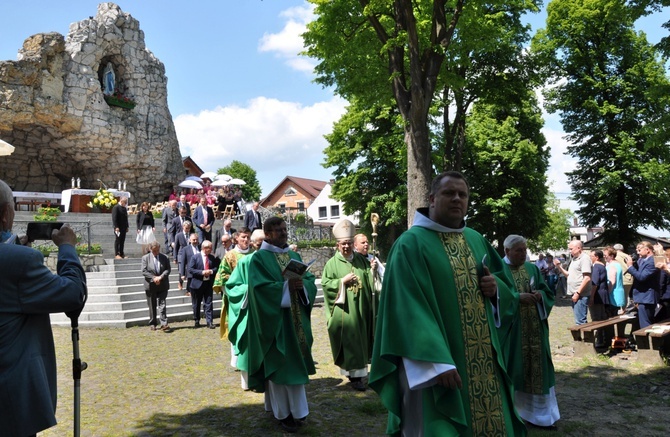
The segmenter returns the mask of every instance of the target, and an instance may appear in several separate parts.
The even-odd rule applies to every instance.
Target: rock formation
[[[144,35],[137,20],[112,3],[101,3],[95,17],[71,24],[66,38],[57,33],[36,34],[26,39],[16,61],[0,61],[0,138],[17,147],[13,155],[0,157],[0,177],[17,191],[58,192],[71,186],[71,177],[81,178],[81,188],[99,188],[99,178],[113,189],[121,179],[127,181],[127,189],[132,195],[131,203],[162,200],[170,191],[172,185],[181,181],[185,173],[174,126],[167,102],[167,79],[164,66],[145,46]],[[125,105],[128,99],[136,104],[132,109],[114,105]]]

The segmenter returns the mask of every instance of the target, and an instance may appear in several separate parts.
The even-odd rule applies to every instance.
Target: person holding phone
[[[58,248],[57,274],[53,274],[44,264],[43,254],[35,249],[14,243],[16,239],[12,232],[14,217],[13,193],[7,184],[0,180],[0,275],[2,282],[0,289],[0,373],[0,422],[4,434],[20,436],[33,435],[56,424],[55,412],[57,401],[57,373],[55,349],[49,313],[65,312],[71,319],[79,316],[86,298],[86,283],[85,274],[75,249],[76,235],[68,225],[52,232],[52,239]]]

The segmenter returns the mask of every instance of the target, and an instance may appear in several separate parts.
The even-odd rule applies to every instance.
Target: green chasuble
[[[281,307],[284,282],[282,275],[283,268],[289,261],[288,257],[301,260],[300,256],[296,252],[276,253],[262,248],[250,259],[248,281],[249,293],[247,329],[249,388],[257,392],[264,392],[266,379],[281,385],[297,385],[309,383],[309,375],[316,373],[311,353],[313,340],[310,321],[311,310],[316,295],[315,276],[308,271],[303,278],[303,283],[308,295],[309,302],[306,306],[299,298],[297,293],[291,293],[291,306],[286,308]]]
[[[351,263],[338,252],[325,265],[322,275],[322,285],[326,307],[327,326],[334,363],[341,368],[347,370],[367,369],[371,355],[374,335],[373,306],[373,287],[369,260],[360,254],[354,252]],[[345,297],[343,304],[335,305],[341,285],[341,278],[352,272],[358,277],[358,284],[344,289]]]
[[[418,391],[421,401],[421,417],[411,417],[414,424],[421,423],[424,436],[524,436],[527,430],[514,410],[512,386],[505,367],[502,348],[514,320],[518,299],[511,291],[511,278],[500,257],[485,239],[474,230],[465,227],[462,232],[438,232],[417,224],[422,217],[423,222],[435,224],[418,211],[413,226],[396,241],[389,255],[380,300],[369,385],[378,393],[389,412],[387,434],[399,435],[401,428],[402,391],[399,372],[403,357],[417,361],[455,365],[464,386],[459,390],[450,390],[436,384]],[[498,298],[485,298],[479,288],[479,278],[483,270],[482,261],[485,254],[487,267],[496,278],[498,286]],[[496,304],[502,325],[497,330],[491,303]]]
[[[225,293],[228,303],[228,340],[233,344],[234,352],[238,357],[237,362],[237,369],[248,371],[248,359],[247,355],[248,343],[246,336],[247,322],[247,313],[248,307],[242,308],[248,300],[247,294],[248,288],[248,269],[253,253],[240,259],[225,285]]]
[[[514,326],[514,331],[508,338],[509,343],[505,349],[507,366],[516,390],[531,394],[548,394],[550,388],[555,385],[553,364],[550,351],[548,317],[554,304],[554,295],[544,281],[539,269],[532,263],[526,262],[523,266],[517,267],[508,265],[515,283],[515,293],[525,293],[534,292],[542,294],[542,302],[529,305],[519,304],[517,318],[518,322]],[[542,312],[537,306],[542,305]]]
[[[239,261],[253,252],[251,249],[246,253],[242,253],[235,249],[233,249],[225,253],[213,282],[213,292],[222,293],[228,280],[235,269]],[[227,340],[229,333],[229,326],[230,322],[226,319],[229,312],[229,302],[226,294],[224,292],[222,295],[222,304],[220,318],[220,336],[221,340]]]

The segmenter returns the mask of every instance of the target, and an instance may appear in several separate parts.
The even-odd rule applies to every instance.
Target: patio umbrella
[[[228,181],[233,178],[229,175],[225,174],[219,174],[217,175],[216,175],[215,179],[219,180],[223,180]]]
[[[199,183],[202,183],[202,179],[200,177],[196,176],[189,176],[184,179],[186,180],[195,181]]]
[[[0,140],[0,156],[5,156],[10,155],[14,152],[15,148],[15,147],[6,142],[2,140]]]
[[[216,179],[218,180],[214,180],[211,184],[211,186],[216,187],[226,186],[230,184],[231,183],[224,179]]]
[[[229,182],[229,184],[238,185],[246,185],[246,182],[241,179],[237,178],[234,178],[227,182]]]
[[[179,187],[188,188],[203,189],[202,185],[198,182],[194,180],[191,180],[187,179],[178,184]]]
[[[217,173],[213,172],[205,172],[199,177],[202,178],[206,178],[211,180],[212,181],[216,179],[217,175]]]

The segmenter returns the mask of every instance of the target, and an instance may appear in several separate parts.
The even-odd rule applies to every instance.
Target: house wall
[[[358,226],[358,215],[345,215],[343,211],[344,203],[330,198],[332,191],[332,186],[327,184],[311,205],[307,209],[308,216],[312,219],[314,224],[323,223],[334,223],[344,218],[348,219]],[[326,211],[325,217],[320,217],[319,210],[320,207],[325,207]],[[339,214],[337,215],[332,215],[332,206],[338,206]]]
[[[307,209],[311,204],[310,196],[289,180],[285,180],[271,195],[262,202],[261,207],[268,208],[277,206],[282,203],[286,208],[290,208],[293,212],[297,210],[299,201],[304,203],[304,208]],[[294,195],[286,195],[285,192],[291,187],[298,193]]]

